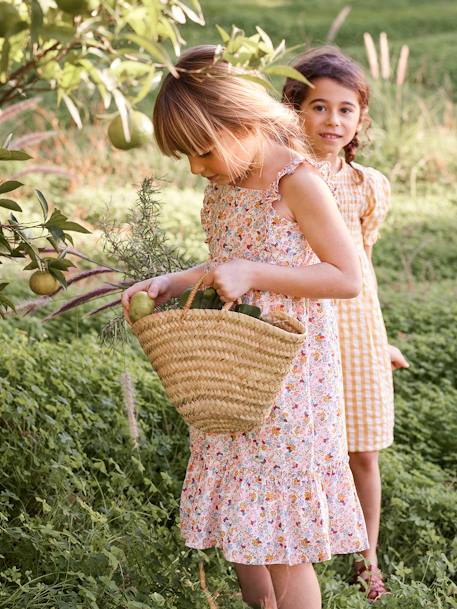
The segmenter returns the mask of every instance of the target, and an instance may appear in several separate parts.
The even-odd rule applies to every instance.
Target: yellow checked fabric
[[[364,179],[359,185],[355,171],[347,164],[334,176],[338,205],[359,252],[363,276],[362,292],[354,299],[336,301],[343,371],[348,447],[350,452],[378,450],[389,446],[393,440],[394,415],[392,373],[387,347],[388,343],[377,291],[376,283],[364,246],[374,244],[378,237],[378,232],[390,205],[390,189],[388,179],[375,169],[352,163],[363,173]]]

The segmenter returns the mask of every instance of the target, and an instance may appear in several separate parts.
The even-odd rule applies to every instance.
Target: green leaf
[[[9,40],[6,37],[3,42],[2,52],[0,59],[0,83],[2,83],[6,80],[6,76],[8,71],[8,67],[11,47]]]
[[[39,32],[42,37],[51,40],[55,40],[61,42],[65,44],[71,41],[75,35],[75,31],[73,27],[68,25],[62,25],[46,24],[41,27]]]
[[[263,69],[263,72],[270,75],[275,75],[294,79],[307,85],[311,84],[299,71],[295,69],[290,66],[284,65],[274,65],[272,66],[268,66]]]
[[[24,267],[23,266],[23,270],[32,270],[40,268],[36,260],[34,260]]]
[[[9,284],[6,282],[2,283],[0,283],[0,291],[1,291]]]
[[[10,199],[0,198],[0,207],[6,208],[7,209],[21,212],[22,210],[20,206],[14,201]]]
[[[70,97],[62,92],[62,98],[70,114],[78,128],[82,130],[82,123],[78,108]]]
[[[56,258],[46,257],[45,259],[47,263],[48,269],[55,269],[65,271],[69,268],[77,268],[70,260]]]
[[[23,183],[16,181],[6,181],[0,184],[0,194],[2,194],[13,191],[23,185]]]
[[[64,274],[58,269],[53,267],[49,267],[48,269],[50,273],[59,283],[63,288],[67,288],[67,282]]]
[[[41,28],[43,24],[43,11],[40,4],[38,0],[31,0],[31,39],[33,44],[37,41],[39,32],[39,28]]]
[[[52,237],[52,243],[51,243],[55,248],[54,244],[56,244],[60,241],[65,241],[65,234],[62,229],[59,228],[55,226],[49,226],[51,227],[47,227]],[[48,238],[48,241],[50,241],[51,238]]]
[[[230,35],[220,26],[216,24],[216,27],[221,38],[224,44],[227,44],[230,40]]]
[[[91,231],[87,229],[81,225],[77,223],[72,221],[67,221],[69,222],[64,222],[60,227],[64,230],[71,231],[88,234],[91,234]]]
[[[49,229],[53,227],[61,228],[62,223],[65,223],[68,219],[59,209],[55,209],[52,213],[50,218],[45,222],[44,226]]]
[[[74,244],[74,243],[73,239],[71,235],[67,233],[63,233],[64,237],[63,238],[64,242],[69,241],[73,246]]]
[[[196,12],[182,2],[176,2],[181,8],[188,18],[192,21],[200,25],[205,25],[205,21],[200,7],[198,3],[196,7],[194,3],[194,7],[198,10]]]
[[[0,228],[0,247],[4,247],[7,252],[11,253],[12,249],[10,244],[8,240],[5,236],[3,232],[3,229]]]
[[[132,103],[133,106],[137,105],[141,101],[145,98],[148,94],[160,81],[162,76],[160,72],[156,72],[155,67],[151,66],[148,76],[145,78],[141,88]]]
[[[272,42],[270,38],[264,30],[258,26],[256,26],[256,29],[260,36],[262,40],[268,49],[269,51],[273,51],[274,48]]]
[[[178,77],[177,71],[170,58],[162,46],[144,37],[133,34],[128,34],[123,37],[137,45],[141,48],[144,48],[150,55],[158,60],[161,64],[166,66],[173,75],[173,76]]]
[[[251,74],[239,74],[239,77],[254,82],[263,86],[267,89],[271,91],[275,91],[274,87],[273,87],[272,83],[265,79],[260,76],[255,76]]]
[[[22,150],[8,150],[4,148],[0,148],[0,161],[21,161],[31,159],[29,158],[33,158]]]
[[[22,249],[28,254],[32,261],[38,262],[36,263],[39,264],[39,254],[38,250],[34,248],[34,246],[28,242],[24,240],[21,245]]]
[[[47,220],[48,215],[49,211],[48,204],[46,199],[42,192],[40,190],[36,189],[35,191],[39,202],[42,209],[44,221],[46,222]]]

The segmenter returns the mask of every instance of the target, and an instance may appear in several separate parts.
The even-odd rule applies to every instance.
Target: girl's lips
[[[325,132],[319,134],[321,138],[325,139],[332,140],[340,139],[342,136],[337,134],[329,133],[325,133]]]

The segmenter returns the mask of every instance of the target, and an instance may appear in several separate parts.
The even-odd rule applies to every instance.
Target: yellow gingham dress
[[[342,169],[333,176],[339,208],[355,242],[361,262],[363,281],[361,293],[354,299],[336,300],[343,372],[348,448],[349,452],[373,451],[388,447],[393,441],[394,414],[392,373],[388,348],[388,341],[377,292],[377,287],[364,246],[374,244],[378,237],[378,232],[390,205],[390,187],[387,178],[377,170],[354,163],[355,167],[363,173],[363,183],[357,183],[355,171],[345,162]]]

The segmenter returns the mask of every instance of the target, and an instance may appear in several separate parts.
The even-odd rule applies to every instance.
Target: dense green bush
[[[123,357],[98,348],[92,335],[69,342],[29,341],[21,332],[9,333],[0,339],[0,351],[5,354],[0,365],[1,505],[1,607],[132,607],[189,607],[201,597],[197,583],[197,554],[190,555],[180,542],[176,521],[178,497],[186,460],[184,426],[168,404],[148,363],[127,348]],[[133,449],[123,405],[119,378],[124,369],[126,361],[136,383],[140,445]]]
[[[0,607],[30,608],[51,607],[121,609],[168,607],[204,609],[207,605],[198,583],[198,560],[212,556],[206,567],[210,591],[219,592],[218,607],[234,609],[242,607],[233,573],[216,552],[202,553],[188,551],[180,540],[177,522],[179,494],[187,456],[185,427],[168,403],[145,358],[127,346],[124,353],[114,354],[98,347],[92,330],[80,338],[57,341],[30,337],[21,329],[3,321],[0,348],[5,355],[0,365],[1,507],[1,570]],[[384,489],[384,516],[382,532],[382,557],[395,593],[379,606],[390,608],[447,607],[446,600],[455,592],[450,579],[457,549],[454,545],[457,497],[450,485],[450,475],[424,459],[449,467],[453,464],[452,429],[438,437],[433,433],[445,419],[446,407],[424,384],[419,391],[423,402],[403,391],[398,412],[398,439],[406,451],[388,450],[383,457]],[[340,558],[319,567],[326,606],[336,609],[364,607],[363,596],[346,583],[350,573],[349,560]],[[132,445],[119,382],[126,361],[135,383],[140,438],[137,450]],[[427,423],[427,396],[434,400],[435,418]]]

